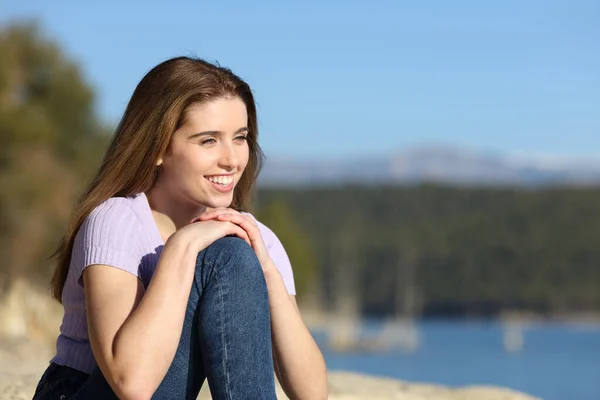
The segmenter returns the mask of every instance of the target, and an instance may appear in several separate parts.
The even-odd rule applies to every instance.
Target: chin
[[[212,208],[226,208],[230,207],[233,201],[233,195],[227,195],[229,196],[224,196],[221,198],[216,197],[212,197],[201,202],[204,206]]]

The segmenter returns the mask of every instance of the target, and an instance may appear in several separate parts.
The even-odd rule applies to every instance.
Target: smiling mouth
[[[233,174],[231,175],[219,175],[205,176],[205,177],[209,182],[226,187],[232,184],[234,180],[234,176]]]

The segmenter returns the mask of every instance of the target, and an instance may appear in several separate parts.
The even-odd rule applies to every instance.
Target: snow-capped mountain
[[[260,186],[290,186],[364,184],[435,182],[468,185],[506,185],[541,186],[559,184],[580,184],[593,185],[600,184],[600,155],[597,160],[569,159],[534,156],[514,156],[448,147],[420,147],[403,151],[390,156],[356,158],[352,157],[327,160],[305,160],[268,157],[259,179]]]

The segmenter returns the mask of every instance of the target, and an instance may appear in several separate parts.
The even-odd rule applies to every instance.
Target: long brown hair
[[[156,175],[156,162],[167,150],[173,133],[183,124],[187,111],[192,105],[224,97],[238,97],[245,103],[248,116],[248,129],[249,161],[241,178],[235,189],[231,207],[243,211],[248,205],[252,189],[263,162],[263,154],[257,142],[258,131],[255,101],[249,85],[227,68],[215,65],[200,59],[180,57],[168,60],[158,65],[148,72],[138,84],[129,102],[97,174],[78,201],[64,237],[54,255],[59,260],[51,281],[53,297],[60,302],[69,267],[75,237],[82,223],[94,209],[109,198],[131,196],[148,190],[153,186]]]

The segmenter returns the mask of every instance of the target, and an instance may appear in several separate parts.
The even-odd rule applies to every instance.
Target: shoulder
[[[91,223],[104,223],[115,224],[132,223],[136,224],[140,222],[140,216],[138,210],[138,206],[139,196],[134,196],[132,197],[113,197],[106,200],[92,210],[86,219],[86,222]]]
[[[136,203],[137,197],[114,197],[108,199],[93,209],[84,221],[80,228],[81,235],[89,240],[100,241],[122,238],[131,238],[139,235],[142,229],[142,225]]]
[[[93,209],[83,222],[75,238],[72,254],[72,260],[76,268],[78,284],[83,285],[82,274],[84,269],[91,265],[97,264],[106,265],[118,268],[140,277],[140,266],[143,258],[148,252],[148,239],[149,235],[145,235],[141,219],[143,215],[135,201],[139,201],[139,196],[132,197],[116,197],[108,199]]]

